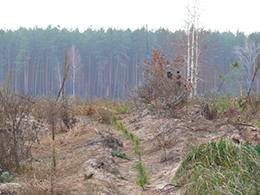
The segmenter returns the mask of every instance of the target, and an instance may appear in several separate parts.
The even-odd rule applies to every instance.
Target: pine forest
[[[57,94],[60,88],[63,71],[64,57],[64,52],[68,52],[71,66],[69,81],[65,84],[65,95],[78,95],[82,96],[86,95],[100,97],[108,96],[107,97],[123,99],[127,97],[130,89],[136,89],[144,80],[142,73],[141,68],[145,66],[144,61],[151,61],[152,53],[153,48],[166,52],[167,59],[174,59],[177,55],[181,55],[187,59],[187,32],[180,30],[173,32],[166,29],[148,30],[147,26],[134,30],[120,30],[112,28],[106,30],[101,28],[97,30],[90,28],[81,33],[78,29],[62,29],[50,26],[44,29],[36,27],[32,29],[21,28],[17,30],[0,30],[0,81],[9,87],[12,91],[23,91],[32,95],[42,95],[51,96]],[[200,30],[199,43],[200,47],[200,56],[198,64],[197,85],[197,94],[203,94],[209,92],[213,92],[220,83],[219,75],[226,75],[231,68],[232,61],[237,60],[240,64],[240,68],[234,70],[222,88],[222,93],[231,95],[238,93],[240,89],[247,90],[253,73],[254,59],[254,53],[258,53],[260,49],[260,33],[254,33],[246,35],[242,32],[233,33],[231,32],[216,32]],[[260,91],[260,76],[253,86],[256,91]],[[181,70],[184,76],[187,72],[184,65]],[[242,60],[246,58],[246,62]]]

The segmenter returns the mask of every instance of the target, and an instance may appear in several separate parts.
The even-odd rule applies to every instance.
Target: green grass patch
[[[214,105],[217,109],[219,112],[224,113],[226,111],[228,110],[226,109],[233,107],[234,103],[232,99],[230,98],[226,98],[228,97],[220,96],[222,97],[218,97],[214,102]]]
[[[219,142],[211,141],[211,142],[193,146],[186,155],[184,159],[175,174],[172,181],[174,184],[182,186],[185,194],[256,194],[260,194],[260,156],[252,146],[247,144],[239,145],[234,144],[232,141],[225,138],[222,138]]]
[[[252,143],[247,141],[245,144],[247,147],[251,147],[258,152],[259,156],[260,154],[260,143],[257,144],[259,145],[253,146],[252,147]]]
[[[127,113],[131,108],[132,107],[128,104],[121,103],[111,102],[106,102],[105,101],[104,106],[116,113],[123,114]]]

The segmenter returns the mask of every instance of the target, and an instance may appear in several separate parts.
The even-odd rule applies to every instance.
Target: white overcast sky
[[[189,0],[0,0],[0,29],[10,29],[14,30],[20,27],[40,27],[45,28],[49,25],[55,26],[60,25],[61,28],[65,27],[69,29],[73,29],[78,28],[81,32],[90,27],[94,29],[98,29],[102,27],[106,28],[111,27],[121,29],[134,29],[139,28],[147,24],[149,29],[167,28],[172,31],[184,29],[187,12],[187,7]],[[217,30],[221,32],[230,30],[235,33],[238,30],[247,34],[254,32],[260,32],[260,0],[200,0],[201,10],[200,24],[206,29]]]

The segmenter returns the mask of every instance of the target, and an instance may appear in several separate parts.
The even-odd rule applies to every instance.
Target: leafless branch
[[[250,87],[248,91],[247,96],[245,100],[245,102],[243,106],[242,113],[243,113],[247,102],[249,98],[252,87],[252,85],[254,81],[258,71],[260,67],[260,53],[259,51],[255,64],[255,68],[253,76],[251,80]]]

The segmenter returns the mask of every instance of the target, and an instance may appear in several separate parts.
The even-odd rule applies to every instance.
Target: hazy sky
[[[16,29],[21,26],[27,28],[36,26],[45,28],[49,25],[55,26],[60,25],[61,28],[65,27],[69,29],[73,29],[78,28],[81,32],[90,27],[97,29],[102,27],[106,28],[110,27],[124,29],[130,28],[135,29],[143,26],[147,24],[149,29],[157,29],[161,27],[174,31],[180,29],[184,29],[187,12],[186,7],[189,1],[187,0],[0,0],[0,29]],[[201,10],[200,24],[206,29],[224,31],[231,30],[232,32],[241,31],[247,34],[255,31],[260,32],[260,0],[200,0]]]

